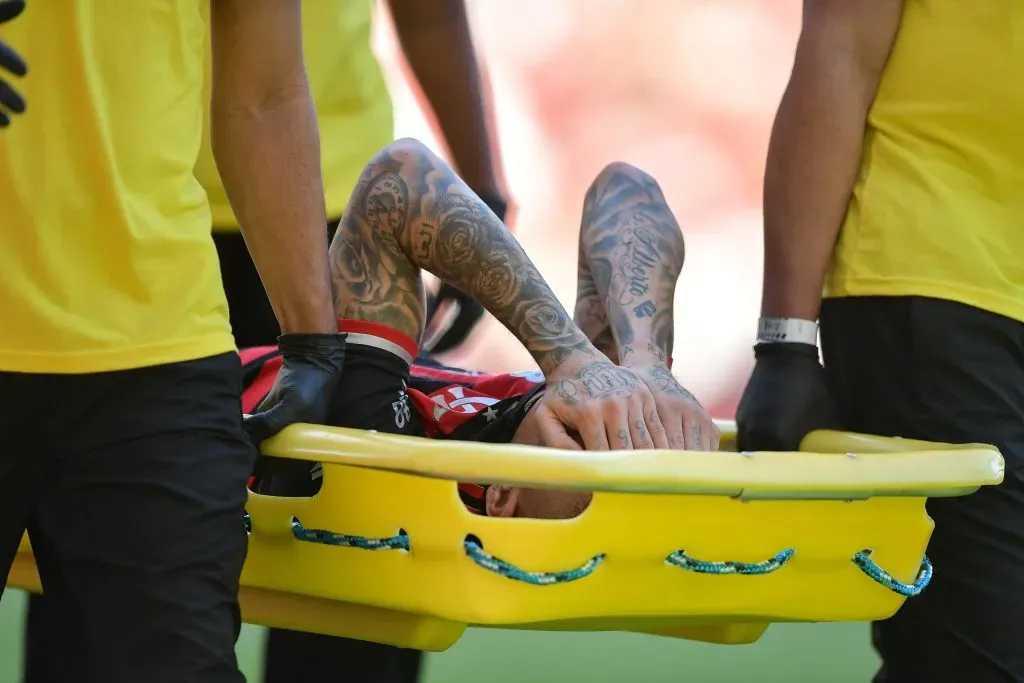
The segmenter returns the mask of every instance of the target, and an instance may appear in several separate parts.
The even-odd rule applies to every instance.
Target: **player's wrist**
[[[763,316],[759,319],[757,327],[756,344],[796,343],[817,347],[818,339],[818,321],[794,317],[781,317]]]

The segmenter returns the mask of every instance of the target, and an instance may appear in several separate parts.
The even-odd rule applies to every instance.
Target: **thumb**
[[[285,411],[286,406],[280,403],[264,411],[246,417],[243,424],[250,440],[258,450],[262,442],[280,432],[289,422]]]
[[[550,411],[544,411],[537,414],[537,422],[544,444],[548,447],[570,450],[582,450],[581,446],[569,435],[563,423]]]

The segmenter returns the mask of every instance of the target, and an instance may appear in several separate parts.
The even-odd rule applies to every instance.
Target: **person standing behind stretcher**
[[[795,449],[807,431],[824,427],[942,442],[996,444],[1006,460],[1005,482],[964,497],[932,499],[926,507],[936,526],[927,550],[936,570],[931,586],[890,619],[873,625],[873,643],[882,660],[876,683],[1024,682],[1024,640],[1019,632],[1024,608],[1024,170],[1024,41],[1024,3],[1008,0],[973,3],[954,0],[805,0],[802,28],[791,78],[775,120],[765,178],[765,273],[755,368],[736,415],[740,449]],[[824,368],[819,365],[816,341],[819,317]]]
[[[320,129],[321,162],[328,220],[327,236],[331,237],[367,159],[394,139],[392,105],[382,72],[371,47],[372,0],[305,0],[302,4],[303,50]],[[495,137],[487,105],[489,98],[475,55],[464,0],[388,0],[388,6],[406,59],[437,119],[443,139],[451,151],[454,163],[475,193],[504,221],[507,203],[501,180],[499,153],[490,146]],[[281,330],[245,242],[217,170],[210,139],[209,110],[195,175],[203,186],[211,203],[213,231],[235,344],[242,348],[274,343]],[[422,653],[376,644],[335,638],[331,657],[346,661],[352,671],[372,671],[375,683],[415,683]],[[459,312],[437,337],[434,352],[450,350],[462,343],[484,312],[479,303],[447,284],[429,299],[430,312],[455,304]],[[269,628],[263,666],[265,683],[300,683],[293,662],[311,660],[291,631]],[[48,670],[54,660],[42,639],[44,598],[35,594],[30,598],[25,646],[24,683],[48,683],[55,679]]]
[[[321,155],[330,239],[366,160],[393,140],[394,121],[392,104],[382,70],[372,50],[371,39],[374,3],[370,0],[305,0],[303,7],[303,40],[306,63],[320,126]],[[386,0],[385,5],[394,25],[402,52],[436,122],[439,135],[461,177],[506,225],[508,204],[491,110],[489,89],[476,54],[464,0]],[[195,172],[210,198],[214,231],[236,344],[243,347],[273,343],[280,331],[244,241],[217,171],[207,130]],[[432,352],[440,353],[459,347],[483,315],[481,305],[446,283],[428,301],[431,313],[455,305],[458,313],[438,332]]]

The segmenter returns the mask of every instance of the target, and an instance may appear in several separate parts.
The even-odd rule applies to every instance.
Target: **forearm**
[[[577,281],[577,296],[573,318],[574,322],[583,332],[599,351],[615,363],[619,362],[618,352],[603,300],[598,291],[587,260],[582,238],[579,247]],[[582,230],[581,237],[586,232]]]
[[[219,100],[215,94],[212,118],[213,143],[220,175],[283,332],[329,332],[335,330],[327,262],[326,221],[320,169],[319,142],[315,111],[308,91],[300,88],[260,107],[233,106],[229,98]]]
[[[500,176],[501,160],[492,113],[490,88],[481,68],[471,33],[464,0],[391,0],[389,4],[400,44],[409,66],[432,112],[458,174],[474,191],[504,198],[504,179]]]
[[[834,247],[846,213],[861,160],[866,120],[899,23],[900,2],[892,0],[874,0],[862,4],[836,0],[810,0],[805,4],[804,23],[791,78],[779,108],[770,141],[764,184],[764,260],[762,316],[817,320],[823,284]]]
[[[412,263],[473,296],[526,347],[546,376],[564,363],[584,356],[592,358],[597,351],[573,322],[517,241],[480,199],[455,174],[449,166],[415,140],[398,140],[376,156],[364,172],[346,214],[359,216],[367,231],[380,235],[383,242],[393,239]]]
[[[320,167],[318,124],[303,60],[300,0],[211,0],[210,19],[212,67],[211,136],[217,169],[284,334],[335,331],[327,259],[326,219]]]
[[[685,259],[685,247],[681,231],[656,181],[644,172],[626,164],[612,164],[598,176],[585,197],[580,239],[581,255],[589,269],[596,295],[603,304],[619,361],[623,365],[666,363],[673,350],[673,302],[676,284]]]

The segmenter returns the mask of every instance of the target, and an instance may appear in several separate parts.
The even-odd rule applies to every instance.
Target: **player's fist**
[[[818,348],[810,343],[758,343],[754,348],[756,362],[754,370],[741,399],[737,413],[738,447],[741,451],[765,450],[784,451],[796,451],[801,441],[809,432],[819,429],[842,429],[842,424],[838,408],[828,388],[824,372],[818,359]]]

